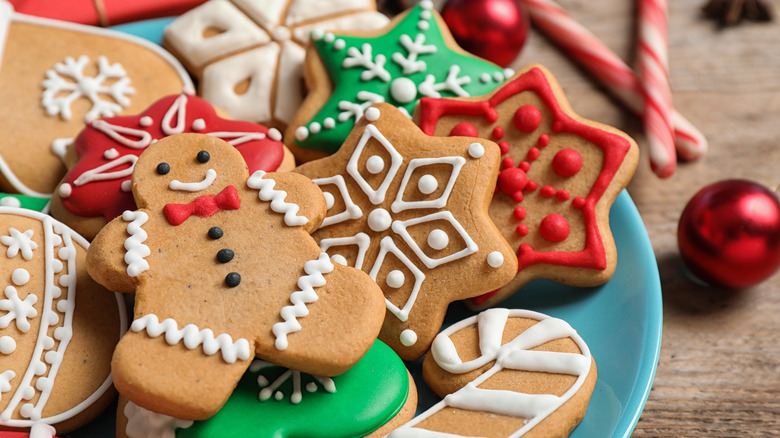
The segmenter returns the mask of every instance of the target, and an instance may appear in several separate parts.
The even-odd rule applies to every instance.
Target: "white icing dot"
[[[407,329],[402,331],[399,337],[401,344],[407,347],[414,345],[417,341],[417,335],[412,329]]]
[[[342,39],[337,39],[334,43],[333,48],[336,50],[341,50],[345,48],[346,44],[346,42]]]
[[[428,30],[430,26],[429,22],[425,21],[421,21],[419,22],[418,23],[417,28],[422,31],[424,31]]]
[[[430,10],[422,10],[420,14],[420,18],[425,20],[429,20],[431,17],[432,16]]]
[[[260,387],[264,387],[268,386],[270,382],[269,381],[266,377],[262,375],[258,375],[257,380],[257,382]]]
[[[394,270],[389,272],[386,278],[386,284],[390,287],[395,289],[399,288],[404,285],[405,280],[405,276],[403,272],[399,270]]]
[[[384,231],[391,227],[392,219],[388,211],[382,208],[377,208],[370,213],[368,217],[368,225],[370,229],[376,232]]]
[[[26,400],[29,400],[33,398],[35,394],[35,392],[34,388],[30,386],[27,386],[22,389],[22,398]]]
[[[326,208],[329,210],[334,206],[335,200],[334,196],[331,193],[327,192],[323,192],[323,195],[325,199],[326,203]]]
[[[320,28],[316,28],[311,31],[310,36],[312,40],[318,40],[324,36],[324,30]]]
[[[514,70],[510,68],[507,68],[503,71],[505,78],[507,78],[507,79],[511,77],[515,74],[515,72]]]
[[[438,187],[438,180],[433,175],[427,174],[421,177],[418,182],[418,188],[421,193],[428,195],[434,192]]]
[[[332,43],[335,39],[335,35],[332,33],[328,32],[323,36],[323,40],[327,43]]]
[[[67,328],[63,327],[57,327],[59,328],[55,329],[53,335],[55,339],[60,340],[64,339],[68,336],[70,332]]]
[[[449,237],[446,232],[440,229],[433,229],[429,234],[427,240],[429,246],[434,249],[439,250],[446,248],[449,243]]]
[[[317,390],[317,386],[316,383],[312,382],[309,382],[306,386],[306,390],[309,392],[314,392]]]
[[[63,246],[57,252],[58,257],[61,259],[67,259],[75,255],[75,249],[69,247]]]
[[[13,196],[7,196],[1,199],[0,200],[0,205],[8,207],[21,207],[21,201],[17,198]]]
[[[54,347],[55,342],[53,338],[48,336],[44,336],[41,340],[42,345],[45,350],[49,350]]]
[[[106,150],[103,155],[105,159],[112,160],[118,157],[119,156],[119,152],[114,148],[109,148],[111,149]]]
[[[278,391],[274,393],[274,396],[275,400],[282,400],[284,396],[284,394],[280,391]]]
[[[348,266],[347,261],[345,257],[339,254],[338,254],[331,256],[331,261],[335,263],[337,263],[343,266]]]
[[[132,190],[132,184],[131,180],[124,180],[120,185],[121,190],[125,192],[131,192]]]
[[[303,126],[296,128],[295,133],[295,138],[299,141],[303,141],[307,139],[309,135],[309,132],[307,128]]]
[[[482,83],[486,83],[490,82],[491,78],[491,76],[487,73],[482,73],[480,76],[480,80]]]
[[[47,363],[51,364],[58,361],[58,355],[56,350],[50,350],[52,351],[48,351],[44,356],[44,359]]]
[[[415,84],[411,79],[404,77],[399,77],[392,81],[390,88],[390,94],[392,98],[401,103],[404,104],[411,102],[417,97],[417,89]]]
[[[28,271],[22,268],[16,268],[12,273],[11,279],[14,284],[20,286],[25,285],[30,279],[30,275]]]
[[[275,40],[283,42],[289,40],[291,37],[291,31],[287,27],[279,26],[272,30],[272,36]]]
[[[16,343],[14,339],[9,336],[2,336],[0,339],[0,353],[8,355],[14,352],[16,348]]]
[[[495,74],[494,72],[493,79],[497,82],[503,82],[505,78],[503,72],[496,72]]]
[[[329,117],[323,120],[323,127],[326,129],[333,129],[335,126],[335,119],[331,118],[333,117]]]
[[[58,311],[64,313],[70,308],[69,304],[67,300],[58,300],[56,306]]]
[[[34,405],[31,403],[25,403],[25,404],[21,406],[20,413],[23,417],[28,418],[32,418],[33,414],[34,416],[35,410]],[[34,389],[31,387],[28,388],[32,391],[34,395]]]
[[[197,131],[201,131],[205,129],[206,127],[205,120],[201,118],[197,118],[199,119],[194,120],[192,124],[192,130]]]
[[[309,126],[309,131],[311,134],[315,134],[315,135],[319,133],[321,129],[321,124],[317,122],[312,122]]]
[[[144,127],[148,127],[152,125],[153,121],[153,119],[149,116],[144,116],[139,120],[139,124]]]
[[[44,391],[48,389],[50,385],[50,379],[46,377],[40,377],[36,382],[36,388],[40,391]]]
[[[72,193],[72,186],[68,183],[64,183],[59,187],[58,192],[59,196],[63,199],[67,199]]]
[[[369,157],[366,163],[366,168],[368,172],[375,175],[381,172],[384,168],[385,162],[380,156],[374,155]]]
[[[433,8],[433,2],[430,0],[423,0],[419,3],[421,7],[421,8],[425,10],[429,10]]]
[[[469,155],[473,158],[479,158],[483,156],[485,151],[484,147],[479,143],[473,143],[469,146],[468,151]]]
[[[32,367],[32,369],[35,375],[38,376],[45,374],[47,367],[43,362],[38,360],[35,363]],[[23,394],[24,398],[30,400],[27,397],[27,393]]]
[[[267,133],[268,137],[272,140],[277,141],[281,141],[282,139],[282,135],[280,131],[278,129],[274,128],[270,128]]]
[[[489,253],[487,257],[487,261],[488,265],[494,268],[498,268],[499,267],[503,264],[504,260],[503,254],[498,251],[494,251],[490,253]]]
[[[374,121],[378,120],[381,114],[380,113],[379,109],[374,107],[371,107],[365,111],[365,115],[366,119],[373,122]]]

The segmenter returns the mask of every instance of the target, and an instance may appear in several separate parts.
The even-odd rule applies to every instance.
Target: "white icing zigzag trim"
[[[307,275],[300,277],[297,283],[300,290],[292,293],[289,300],[294,304],[283,307],[280,313],[284,322],[278,322],[273,325],[272,330],[276,338],[275,347],[280,350],[284,350],[288,347],[287,335],[300,330],[301,326],[296,318],[307,316],[309,312],[306,305],[314,302],[318,300],[318,296],[313,288],[323,286],[327,283],[322,274],[333,272],[334,266],[327,253],[323,252],[319,256],[317,260],[313,260],[307,261],[304,265],[304,270]]]
[[[122,218],[126,221],[130,222],[127,226],[127,232],[131,235],[124,241],[124,247],[126,251],[124,259],[127,264],[127,274],[132,277],[136,277],[145,271],[149,269],[149,265],[145,258],[151,254],[149,247],[143,243],[148,237],[147,233],[142,229],[142,225],[148,221],[148,215],[141,211],[128,211],[123,212]]]
[[[222,333],[215,337],[213,331],[207,328],[202,330],[193,324],[189,324],[180,329],[174,319],[168,318],[160,322],[157,316],[153,314],[148,314],[134,321],[130,328],[134,332],[145,331],[149,336],[155,338],[165,334],[165,341],[170,345],[175,345],[182,341],[187,349],[192,350],[201,345],[205,354],[210,356],[220,352],[224,361],[231,364],[239,360],[246,360],[250,358],[250,346],[248,340],[244,338],[239,338],[234,342],[229,334]]]
[[[286,202],[285,200],[287,193],[282,190],[274,189],[275,183],[274,179],[262,179],[266,172],[259,170],[251,175],[247,182],[248,187],[259,190],[258,196],[262,200],[271,202],[271,209],[275,212],[284,214],[284,220],[286,225],[291,226],[297,226],[304,225],[310,221],[306,217],[297,214],[300,208],[297,204]]]

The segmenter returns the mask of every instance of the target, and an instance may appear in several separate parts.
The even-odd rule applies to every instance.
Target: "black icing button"
[[[204,150],[202,150],[198,152],[197,157],[197,161],[201,163],[205,163],[209,161],[210,159],[210,153]]]
[[[222,237],[224,233],[222,229],[218,227],[211,227],[208,231],[208,237],[212,239],[218,239]]]
[[[241,275],[235,272],[230,272],[225,278],[225,284],[229,287],[235,287],[239,285],[241,280]]]
[[[165,175],[169,173],[170,171],[170,166],[167,162],[162,162],[158,164],[156,168],[156,172],[160,175]]]
[[[221,263],[225,263],[229,262],[233,259],[235,254],[232,250],[228,249],[222,249],[220,250],[219,250],[216,257],[219,262]]]

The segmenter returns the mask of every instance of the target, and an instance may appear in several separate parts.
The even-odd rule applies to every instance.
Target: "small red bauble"
[[[759,184],[743,180],[726,180],[706,186],[692,198],[682,213],[678,227],[678,243],[681,256],[691,273],[708,284],[734,289],[745,288],[759,283],[773,274],[780,266],[780,203],[775,193]]]
[[[449,0],[442,10],[442,16],[458,44],[464,49],[478,56],[505,67],[512,63],[517,57],[526,39],[529,29],[529,21],[527,13],[519,4],[518,0]]]

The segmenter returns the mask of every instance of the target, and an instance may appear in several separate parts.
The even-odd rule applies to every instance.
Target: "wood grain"
[[[682,163],[672,178],[660,180],[649,169],[645,138],[640,120],[613,101],[598,84],[538,32],[532,32],[514,68],[536,61],[545,65],[558,77],[574,108],[580,115],[616,126],[634,137],[642,149],[642,161],[629,189],[647,228],[659,264],[664,300],[664,330],[660,360],[653,388],[633,437],[751,437],[780,436],[780,324],[780,274],[753,288],[736,292],[698,285],[686,277],[676,244],[677,221],[685,205],[695,193],[709,183],[732,178],[746,178],[773,188],[780,185],[780,18],[770,23],[747,22],[723,30],[699,13],[706,0],[677,0],[670,2],[669,31],[670,74],[675,107],[703,132],[711,144],[707,157],[695,163]],[[563,7],[631,65],[635,65],[636,2],[629,1],[558,0]],[[780,12],[780,3],[774,2],[775,13]]]

